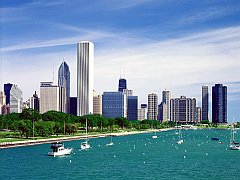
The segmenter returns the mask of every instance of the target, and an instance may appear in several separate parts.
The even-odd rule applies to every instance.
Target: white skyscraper
[[[170,91],[166,91],[166,90],[162,92],[162,97],[163,109],[163,113],[162,111],[163,115],[163,121],[169,121],[170,119],[170,102],[171,96]]]
[[[90,113],[93,113],[93,96],[94,66],[94,45],[92,42],[86,41],[82,41],[77,44],[77,115],[79,116],[86,115]]]

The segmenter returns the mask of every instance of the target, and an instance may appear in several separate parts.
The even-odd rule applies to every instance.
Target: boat
[[[155,133],[152,137],[152,139],[155,139],[159,137],[156,135],[156,130]]]
[[[231,127],[231,132],[230,145],[229,146],[231,150],[240,150],[240,143],[239,142],[235,142],[235,135],[234,124],[232,129]]]
[[[48,152],[49,157],[50,156],[55,156],[53,157],[58,156],[68,155],[72,152],[72,148],[64,148],[64,144],[61,142],[54,142],[50,145],[52,146],[50,148],[53,150],[50,152]]]
[[[152,139],[155,139],[159,137],[156,135],[156,131],[155,129],[154,136],[153,134]],[[151,128],[153,131],[153,119],[152,122]]]
[[[113,141],[112,140],[112,135],[111,133],[110,135],[111,139],[109,143],[106,144],[106,146],[110,146],[114,145]],[[112,134],[112,129],[111,128],[111,132]]]
[[[86,128],[85,126],[86,132],[86,138],[85,142],[82,142],[80,146],[80,149],[83,150],[87,150],[91,148],[90,144],[88,143],[88,139],[87,126],[88,128],[87,123],[87,118],[86,121]]]
[[[182,137],[181,128],[180,128],[178,133],[179,137],[179,142],[178,140],[177,144],[182,144],[184,142]]]
[[[219,141],[219,138],[214,138],[216,137],[210,139],[213,140]]]

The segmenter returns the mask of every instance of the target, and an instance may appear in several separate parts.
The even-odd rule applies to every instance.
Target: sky
[[[127,89],[132,89],[135,95],[139,96],[139,103],[147,103],[147,94],[157,92],[160,103],[162,99],[162,91],[166,89],[170,91],[173,98],[184,96],[197,98],[197,104],[201,107],[201,85],[208,85],[210,92],[210,113],[211,111],[211,87],[218,82],[228,87],[228,121],[231,122],[235,116],[235,121],[240,121],[240,22],[240,0],[234,0],[120,0],[50,0],[1,0],[0,5],[1,40],[0,71],[0,90],[3,89],[3,84],[9,82],[17,85],[23,92],[25,102],[36,90],[39,95],[40,81],[54,81],[57,85],[57,71],[64,58],[70,68],[71,78],[71,96],[76,96],[76,76],[77,42],[85,40],[92,41],[95,46],[94,73],[94,89],[99,93],[106,91],[117,91],[119,77],[127,78]]]

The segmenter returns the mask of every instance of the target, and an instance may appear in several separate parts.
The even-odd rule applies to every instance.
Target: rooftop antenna
[[[53,65],[53,85],[54,83],[54,63]]]

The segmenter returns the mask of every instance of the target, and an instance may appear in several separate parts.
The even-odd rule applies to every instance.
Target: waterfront
[[[51,157],[47,156],[50,145],[46,144],[6,149],[0,149],[0,166],[1,170],[0,179],[239,179],[240,175],[240,169],[239,164],[240,156],[239,151],[232,151],[228,149],[228,145],[230,134],[230,130],[211,130],[206,129],[202,130],[183,130],[184,143],[180,145],[176,144],[178,137],[174,130],[157,133],[159,139],[150,139],[153,133],[149,133],[125,136],[113,137],[114,146],[104,146],[110,141],[110,137],[100,138],[96,138],[89,140],[93,148],[88,151],[78,151],[81,140],[64,142],[65,147],[74,147],[74,153],[68,156],[62,157]],[[220,144],[216,141],[211,140],[212,137],[217,137],[224,143]],[[237,134],[240,134],[238,129]]]

